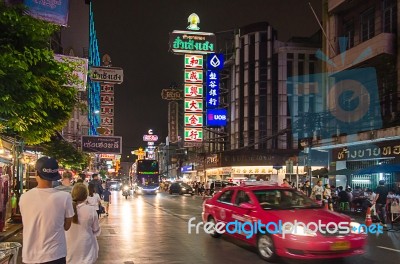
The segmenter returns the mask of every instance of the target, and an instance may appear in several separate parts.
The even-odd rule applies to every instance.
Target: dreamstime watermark
[[[211,222],[198,222],[197,224],[193,223],[197,218],[193,217],[188,222],[188,233],[191,234],[194,227],[195,229],[195,234],[199,234],[201,227],[206,234],[225,234],[223,233],[233,234],[237,233],[242,234],[248,239],[257,234],[262,234],[281,235],[284,239],[286,235],[309,236],[317,236],[317,232],[323,235],[338,235],[359,234],[383,234],[383,226],[375,224],[368,226],[354,222],[331,222],[323,224],[321,220],[317,222],[310,222],[306,224],[296,220],[293,222],[284,222],[280,220],[277,222],[270,222],[263,224],[260,219],[256,222],[242,221],[237,220],[226,223],[222,222],[218,222],[215,224]]]

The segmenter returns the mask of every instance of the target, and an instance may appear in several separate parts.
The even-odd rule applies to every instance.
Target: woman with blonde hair
[[[99,248],[98,243],[96,238],[101,232],[98,218],[93,206],[87,205],[88,189],[83,183],[76,183],[71,192],[75,214],[71,227],[66,233],[67,249],[67,263],[74,264],[80,263],[81,264],[93,264],[97,260]]]

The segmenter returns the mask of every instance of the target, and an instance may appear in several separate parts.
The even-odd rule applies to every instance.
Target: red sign
[[[158,141],[158,136],[156,135],[144,135],[143,137],[143,141],[152,142],[154,142]]]

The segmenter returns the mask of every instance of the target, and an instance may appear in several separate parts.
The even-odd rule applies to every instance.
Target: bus
[[[136,194],[157,194],[159,191],[160,183],[159,166],[158,161],[154,160],[138,160],[136,163],[136,171],[134,177],[134,189]]]

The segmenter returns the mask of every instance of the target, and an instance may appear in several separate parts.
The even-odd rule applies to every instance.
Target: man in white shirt
[[[22,259],[24,263],[36,263],[65,264],[66,260],[67,250],[66,245],[65,232],[70,228],[74,214],[71,195],[67,192],[57,190],[52,187],[52,182],[60,179],[61,177],[58,171],[58,163],[54,158],[46,157],[41,157],[36,164],[36,179],[38,183],[37,187],[32,189],[21,196],[19,203],[22,217],[23,227],[23,238]]]

